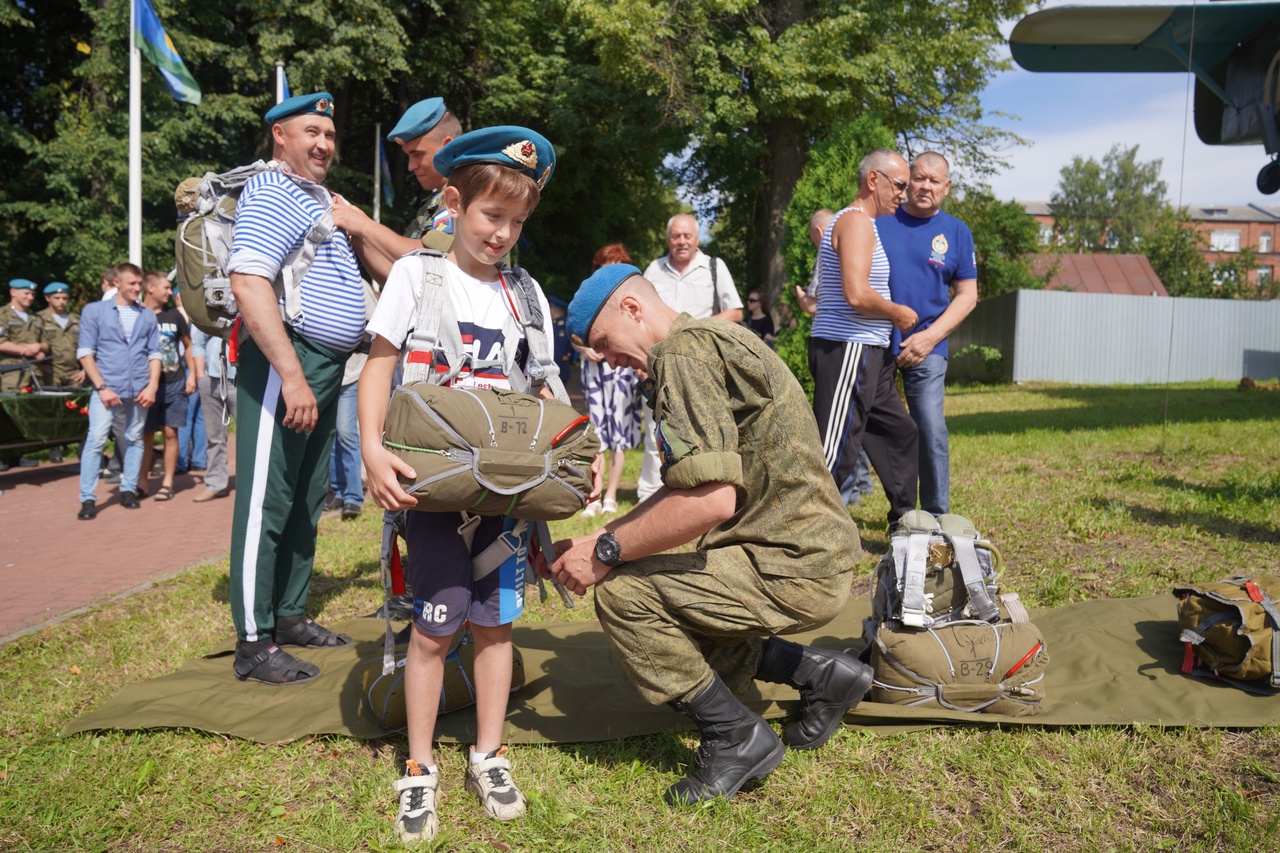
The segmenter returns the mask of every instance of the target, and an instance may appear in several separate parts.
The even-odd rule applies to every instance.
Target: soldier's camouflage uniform
[[[68,322],[66,328],[62,328],[54,318],[54,314],[51,308],[47,308],[37,313],[44,324],[43,340],[50,343],[52,359],[41,366],[42,382],[57,387],[71,387],[75,385],[74,376],[81,368],[76,356],[76,350],[78,345],[80,316],[75,312],[67,312]]]
[[[694,553],[663,554],[627,562],[610,572],[595,589],[598,618],[625,669],[647,702],[658,703],[692,699],[710,684],[713,669],[733,692],[743,692],[756,674],[767,636],[805,631],[831,620],[846,603],[860,549],[857,531],[824,464],[816,423],[801,387],[784,363],[749,329],[714,319],[696,320],[683,313],[675,321],[666,340],[650,349],[649,366],[664,485],[683,490],[706,483],[731,482],[738,495],[735,515],[703,536]]]
[[[447,253],[450,249],[453,241],[453,230],[452,221],[444,207],[444,187],[431,194],[420,207],[416,216],[405,231],[403,236],[413,239],[420,239],[425,247]],[[444,216],[440,215],[445,210]]]
[[[42,342],[45,328],[43,322],[36,312],[30,310],[25,321],[20,317],[11,304],[7,304],[0,309],[0,341],[17,344]],[[31,382],[30,373],[25,370],[15,370],[0,373],[0,392],[12,392]],[[0,364],[15,364],[23,361],[23,357],[0,353]]]

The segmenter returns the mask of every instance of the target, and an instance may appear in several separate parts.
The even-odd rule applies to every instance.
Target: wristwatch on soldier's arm
[[[620,546],[612,532],[606,531],[597,538],[594,551],[596,558],[605,565],[611,568],[615,568],[624,562],[620,552]]]

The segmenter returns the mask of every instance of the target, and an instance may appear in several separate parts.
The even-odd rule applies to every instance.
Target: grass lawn
[[[511,757],[530,804],[525,820],[501,825],[485,819],[462,787],[464,751],[441,749],[443,833],[429,850],[727,851],[752,850],[1280,850],[1280,732],[1131,728],[1007,731],[946,729],[897,736],[841,731],[817,754],[791,753],[764,785],[720,807],[668,811],[660,797],[688,762],[694,737],[675,733],[599,744],[515,747]],[[127,684],[165,674],[229,636],[226,563],[199,566],[144,592],[0,647],[0,850],[398,850],[392,822],[396,806],[390,783],[399,775],[407,744],[397,736],[369,743],[333,736],[268,747],[193,731],[119,732],[59,738],[63,725]],[[952,505],[995,541],[1006,559],[1003,586],[1038,606],[1093,598],[1167,594],[1175,582],[1214,579],[1237,571],[1280,573],[1280,393],[1244,393],[1223,385],[1186,385],[1173,388],[953,388],[947,402],[953,452]],[[377,512],[354,521],[322,523],[311,609],[327,623],[372,612],[380,600]],[[877,493],[853,509],[866,550],[857,582],[862,589],[886,541],[884,497]],[[593,619],[590,599],[571,612],[531,594],[528,620]],[[586,531],[587,520],[556,524],[560,534]],[[632,453],[623,485],[633,485],[639,457]]]

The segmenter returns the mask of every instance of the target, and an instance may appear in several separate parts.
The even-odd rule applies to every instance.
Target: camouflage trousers
[[[739,548],[721,548],[703,552],[658,555],[629,562],[611,572],[596,586],[596,607],[599,621],[622,665],[645,700],[653,704],[692,699],[709,685],[714,671],[734,693],[743,693],[755,678],[767,637],[805,631],[825,624],[838,614],[851,594],[852,566],[824,579],[762,575]]]

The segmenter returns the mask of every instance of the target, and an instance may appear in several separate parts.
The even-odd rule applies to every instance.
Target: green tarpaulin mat
[[[1032,620],[1042,629],[1051,659],[1042,714],[1024,718],[919,710],[864,701],[845,717],[848,725],[887,732],[932,725],[1038,726],[1150,725],[1245,728],[1280,724],[1280,697],[1250,695],[1227,685],[1182,675],[1175,599],[1168,595],[1137,599],[1098,600],[1032,612]],[[64,734],[104,729],[192,728],[271,744],[330,732],[368,739],[384,735],[361,701],[360,662],[381,658],[382,621],[362,618],[335,627],[357,639],[354,647],[297,651],[321,667],[324,675],[314,683],[283,688],[235,681],[231,669],[232,642],[172,674],[125,688],[99,708],[72,721]],[[511,698],[506,739],[509,743],[590,742],[691,727],[687,719],[665,707],[645,705],[631,686],[597,624],[587,623],[516,624],[513,640],[523,653],[527,684]],[[852,601],[840,616],[823,628],[793,637],[799,642],[840,649],[855,645],[870,603],[864,598]],[[794,689],[760,683],[745,700],[769,719],[784,716],[797,699]],[[474,712],[466,709],[439,718],[438,740],[461,743],[474,740]]]

